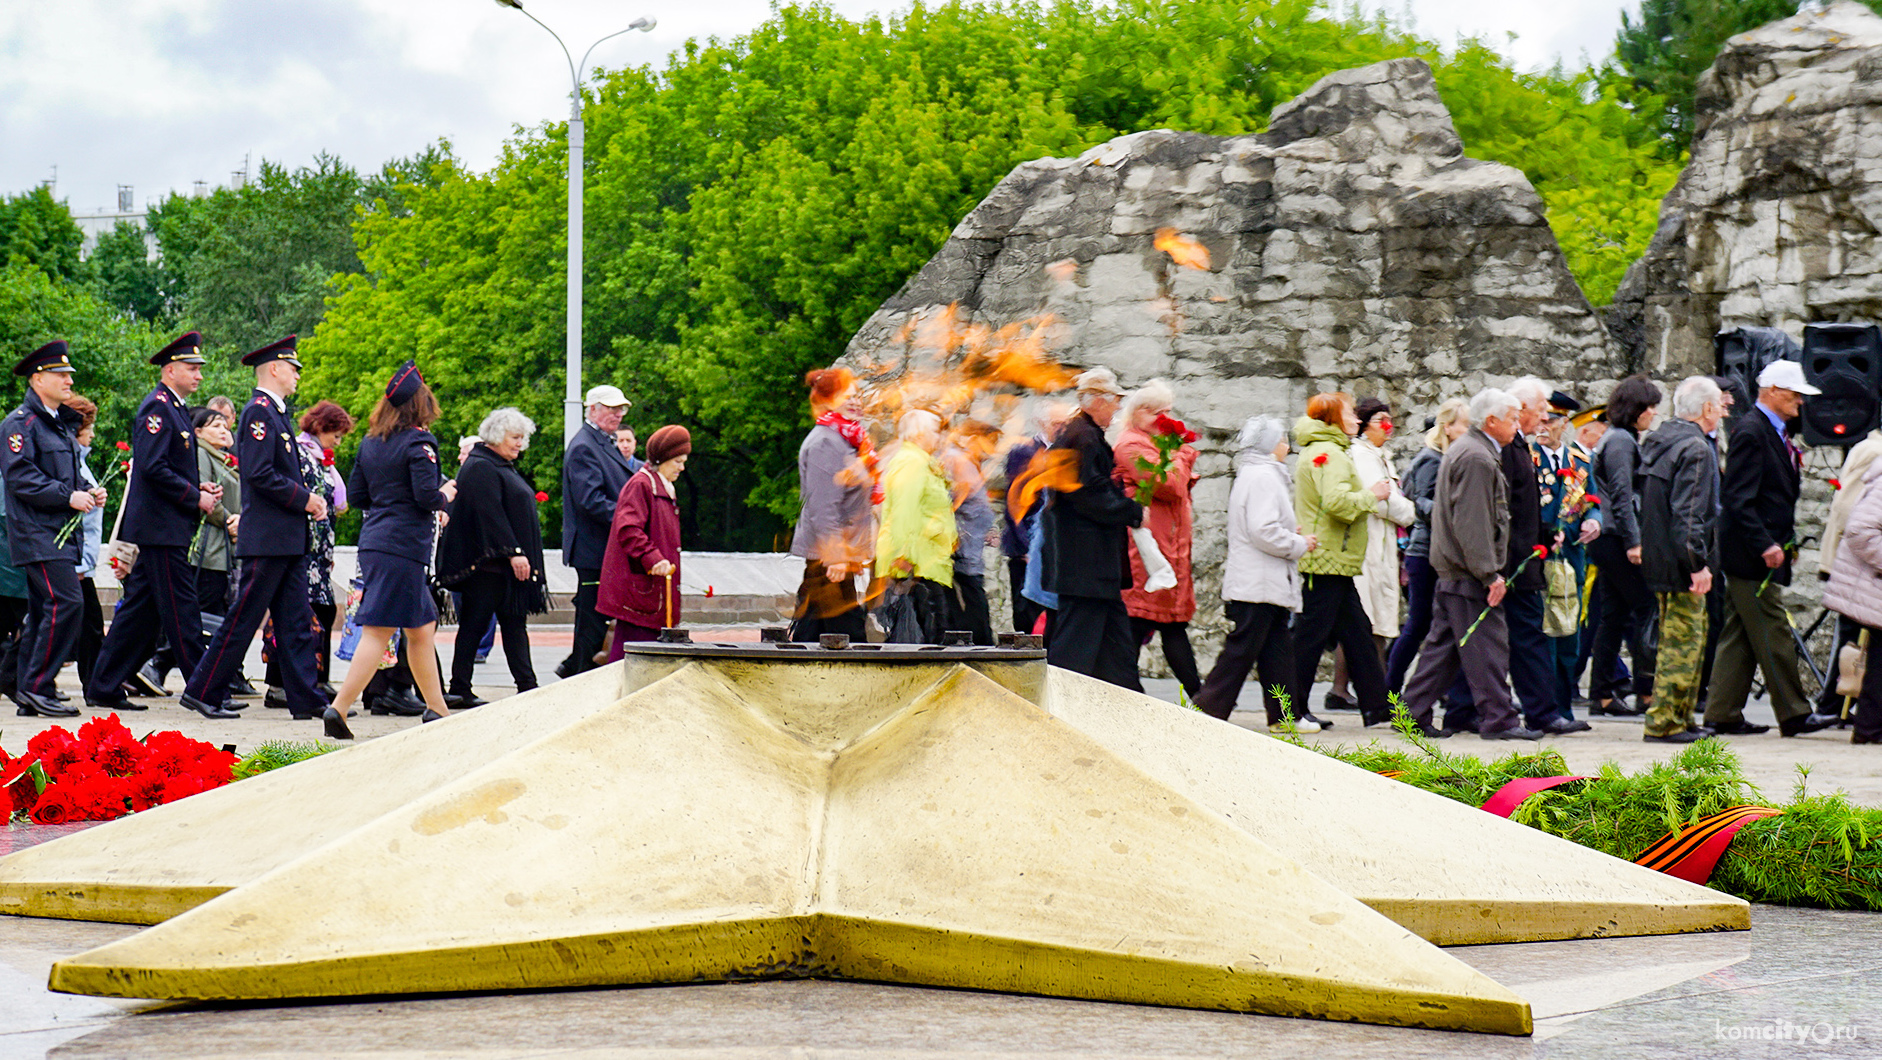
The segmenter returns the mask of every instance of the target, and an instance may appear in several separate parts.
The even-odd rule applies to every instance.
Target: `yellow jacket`
[[[952,587],[952,557],[956,543],[956,527],[950,492],[941,470],[930,454],[913,445],[904,442],[887,464],[881,478],[884,494],[876,551],[876,575],[887,577],[899,558],[910,561],[915,576]]]

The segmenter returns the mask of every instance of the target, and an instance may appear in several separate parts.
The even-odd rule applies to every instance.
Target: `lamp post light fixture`
[[[624,29],[600,38],[588,47],[579,65],[574,60],[566,45],[555,31],[524,9],[521,0],[494,0],[500,6],[518,11],[549,33],[564,51],[571,77],[571,104],[568,131],[567,309],[566,382],[564,440],[569,441],[580,428],[584,414],[581,402],[583,294],[583,158],[585,133],[581,115],[582,93],[582,75],[595,48],[606,41],[629,32],[651,32],[658,23],[651,17],[637,18]]]

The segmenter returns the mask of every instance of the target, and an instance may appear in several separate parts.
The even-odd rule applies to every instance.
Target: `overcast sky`
[[[487,168],[515,127],[566,114],[567,64],[552,38],[520,14],[483,0],[5,0],[0,3],[0,192],[25,190],[57,173],[57,192],[78,213],[115,207],[117,184],[133,184],[138,211],[170,189],[187,190],[196,179],[223,185],[248,157],[301,165],[325,149],[364,171],[444,136],[470,167]],[[1383,0],[1386,11],[1411,15],[1420,34],[1448,43],[1461,33],[1489,35],[1526,68],[1607,56],[1619,21],[1620,0]],[[575,53],[643,14],[659,19],[653,34],[633,33],[601,45],[594,61],[610,66],[655,63],[690,37],[742,35],[769,16],[767,0],[526,0],[530,11],[556,29]],[[881,0],[832,0],[837,11],[853,17],[898,6]]]

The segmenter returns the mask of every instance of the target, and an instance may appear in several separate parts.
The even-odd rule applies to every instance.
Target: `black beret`
[[[69,360],[69,343],[65,340],[55,340],[39,348],[16,363],[13,370],[16,376],[28,377],[37,372],[45,371],[71,373],[76,372]]]
[[[244,356],[241,361],[245,366],[256,367],[275,361],[287,361],[298,368],[302,366],[296,354],[297,335],[289,335],[284,338],[254,351]]]
[[[392,376],[385,389],[385,396],[393,406],[398,407],[405,405],[415,397],[426,384],[413,359],[407,359]]]
[[[198,331],[189,331],[167,345],[150,358],[150,363],[159,366],[171,363],[205,364],[200,352],[204,341]]]

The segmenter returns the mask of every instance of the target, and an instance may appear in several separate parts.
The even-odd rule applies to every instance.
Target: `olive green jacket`
[[[1349,453],[1352,440],[1341,428],[1305,416],[1296,423],[1293,433],[1298,454],[1295,470],[1295,505],[1301,533],[1317,537],[1317,547],[1299,558],[1299,570],[1304,574],[1358,576],[1364,567],[1368,538],[1367,517],[1379,509],[1380,503],[1361,482]]]

